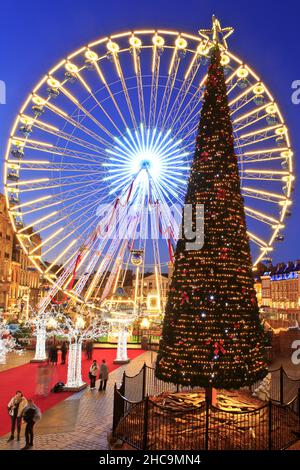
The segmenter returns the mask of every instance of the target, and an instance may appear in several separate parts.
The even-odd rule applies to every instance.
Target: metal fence
[[[271,390],[272,399],[261,407],[251,411],[228,411],[215,407],[204,400],[197,407],[185,408],[181,410],[175,410],[161,404],[150,398],[163,392],[190,391],[191,387],[180,387],[163,382],[155,377],[153,368],[144,365],[139,373],[132,377],[127,376],[125,372],[120,389],[115,386],[114,397],[113,434],[137,449],[146,450],[229,450],[233,449],[254,450],[278,450],[286,448],[298,440],[297,434],[300,430],[300,415],[299,411],[300,395],[299,380],[290,379],[282,368],[272,371]],[[292,400],[285,402],[286,397],[294,393]]]

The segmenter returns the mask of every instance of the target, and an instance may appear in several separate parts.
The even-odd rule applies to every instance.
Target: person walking
[[[91,365],[89,373],[90,383],[90,388],[91,390],[96,388],[95,385],[98,372],[98,365],[96,361],[97,360],[94,360]]]
[[[99,379],[100,377],[99,391],[106,390],[106,388],[108,377],[109,372],[108,367],[104,358],[100,367],[100,372]]]
[[[17,426],[17,440],[20,441],[20,436],[22,420],[22,413],[27,404],[27,400],[23,395],[21,391],[17,391],[15,396],[11,398],[8,404],[8,411],[11,418],[11,434],[8,440],[8,442],[12,441],[14,438],[15,427]]]
[[[61,364],[64,365],[66,361],[67,352],[68,348],[67,347],[67,343],[65,341],[62,343],[61,350]]]
[[[34,403],[32,399],[29,399],[27,405],[24,409],[22,413],[22,416],[26,424],[25,433],[25,446],[20,450],[26,450],[33,446],[33,440],[34,436],[33,431],[35,423],[40,420],[42,415],[40,410]]]

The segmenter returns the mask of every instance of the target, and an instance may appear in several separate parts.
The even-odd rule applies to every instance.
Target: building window
[[[5,252],[5,258],[8,259],[9,259],[10,255],[9,257],[9,253]]]

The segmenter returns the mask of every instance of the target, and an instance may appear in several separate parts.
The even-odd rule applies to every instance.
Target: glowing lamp
[[[85,327],[85,323],[84,319],[80,316],[78,317],[77,317],[75,326],[76,326],[77,329],[83,329]]]
[[[201,42],[197,48],[197,53],[201,55],[207,55],[209,52],[209,47],[208,47],[204,44],[202,43]]]
[[[154,46],[159,47],[163,47],[165,43],[164,38],[160,36],[156,35],[152,38],[152,42]]]
[[[142,41],[137,37],[133,36],[131,37],[130,37],[129,41],[130,45],[134,48],[140,48],[142,44]]]
[[[22,116],[21,115],[20,120],[21,123],[29,126],[33,124],[34,122],[34,120],[33,119],[26,116]]]
[[[85,53],[85,55],[86,59],[90,61],[94,61],[98,60],[98,54],[96,52],[89,50],[88,49]]]
[[[187,46],[187,41],[183,38],[180,37],[176,39],[175,44],[176,48],[181,49],[185,49]]]
[[[65,66],[65,67],[68,72],[73,74],[74,73],[78,73],[78,67],[74,64],[70,62],[67,62]]]
[[[50,329],[55,329],[57,326],[57,322],[54,318],[50,318],[48,322],[47,323],[47,327]]]
[[[37,105],[37,106],[41,106],[45,105],[46,101],[46,100],[38,96],[34,96],[32,99],[33,103]]]
[[[266,107],[266,112],[269,114],[275,114],[277,110],[277,108],[275,104],[272,104]]]
[[[48,77],[47,84],[52,88],[56,88],[56,89],[60,87],[61,85],[59,81],[51,77],[49,79]]]
[[[114,54],[118,53],[120,48],[118,44],[112,41],[110,41],[107,43],[107,47],[108,51]]]
[[[275,134],[279,136],[280,136],[284,135],[286,131],[286,127],[285,126],[281,126],[283,127],[280,127],[275,130]]]
[[[141,322],[140,327],[143,329],[148,329],[150,327],[150,323],[148,319],[147,318],[143,318]]]
[[[293,152],[289,149],[290,150],[282,151],[280,155],[280,156],[287,159],[288,158],[292,157],[293,156]]]
[[[228,65],[230,62],[230,57],[228,55],[224,54],[222,54],[220,61],[221,65],[224,66]]]
[[[264,93],[265,89],[263,85],[263,84],[260,83],[256,85],[255,86],[253,89],[253,93],[256,95],[262,95],[260,94]]]
[[[238,78],[242,78],[242,79],[247,77],[249,75],[249,71],[244,67],[240,67],[237,72],[237,74]]]

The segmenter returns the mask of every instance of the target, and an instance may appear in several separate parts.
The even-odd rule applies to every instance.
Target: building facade
[[[31,263],[24,251],[19,244],[10,222],[4,195],[0,195],[0,291],[0,311],[16,316],[26,316],[28,304],[34,309],[39,299],[40,274],[37,270]],[[30,229],[24,235],[33,247],[41,244],[41,237]]]
[[[295,262],[280,263],[266,271],[261,277],[261,299],[260,303],[261,307],[275,319],[282,319],[288,321],[300,320],[300,259]]]

